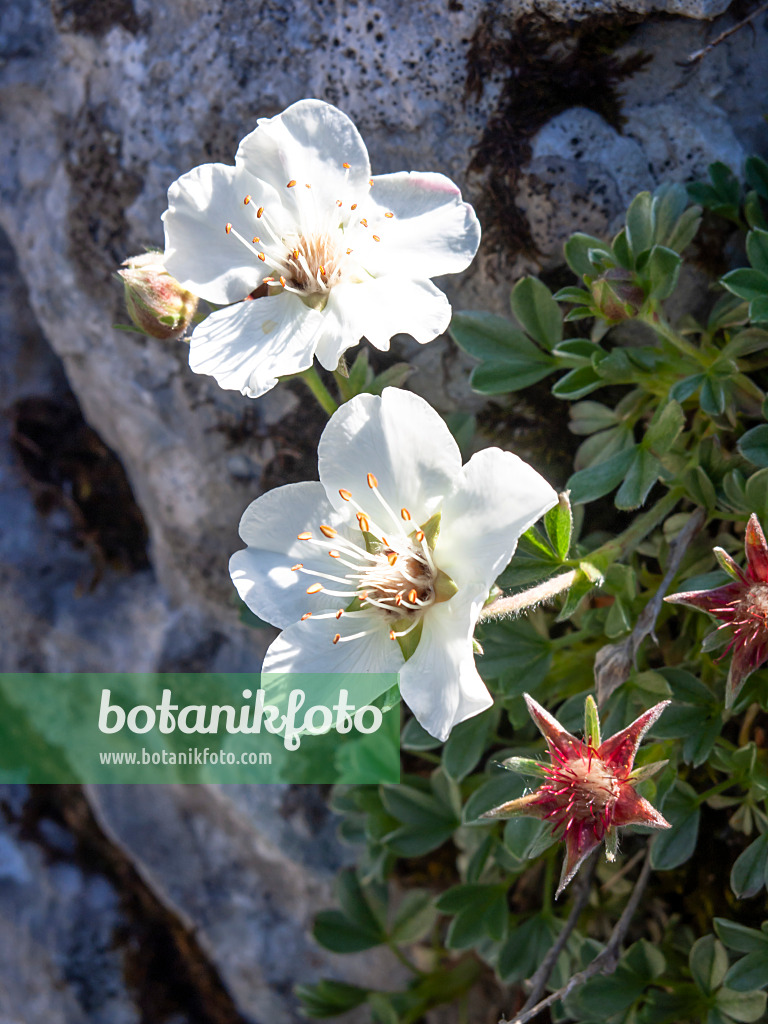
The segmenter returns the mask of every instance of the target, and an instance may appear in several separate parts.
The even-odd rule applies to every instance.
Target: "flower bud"
[[[606,270],[601,277],[592,282],[591,289],[596,309],[608,322],[618,322],[635,317],[644,303],[645,296],[641,287],[635,283],[634,275],[625,269],[616,267]]]
[[[162,252],[152,251],[127,259],[123,264],[124,269],[118,271],[124,282],[126,308],[133,323],[144,333],[163,340],[180,338],[186,331],[196,311],[198,300],[196,296],[182,288],[178,281],[165,270]]]

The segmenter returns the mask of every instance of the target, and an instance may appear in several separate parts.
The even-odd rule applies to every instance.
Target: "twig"
[[[744,27],[762,13],[768,10],[768,3],[764,3],[741,21],[722,32],[712,42],[702,49],[690,54],[685,60],[676,62],[680,66],[689,67],[706,56],[717,46],[730,36]]]
[[[657,591],[641,613],[629,637],[619,643],[607,645],[600,649],[595,656],[594,671],[598,704],[602,706],[613,691],[625,681],[628,677],[640,646],[647,635],[653,635],[654,626],[663,602],[664,596],[676,573],[691,540],[705,522],[706,514],[700,507],[691,516],[685,526],[670,545],[668,567]]]
[[[528,997],[521,1011],[523,1013],[536,1005],[542,995],[559,956],[571,935],[588,900],[597,860],[595,850],[588,860],[587,867],[579,878],[580,887],[568,918],[560,932],[555,942],[530,980],[531,989]]]
[[[566,985],[548,996],[529,1009],[524,1009],[510,1021],[502,1020],[498,1024],[525,1024],[554,1003],[566,998],[573,990],[599,973],[610,974],[615,970],[619,957],[619,949],[624,939],[649,879],[651,871],[650,853],[651,847],[649,843],[644,863],[629,899],[620,918],[616,924],[605,948],[584,970],[572,976]]]

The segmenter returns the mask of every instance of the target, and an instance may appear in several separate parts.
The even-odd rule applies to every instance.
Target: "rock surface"
[[[685,181],[719,158],[737,169],[746,153],[768,149],[760,74],[768,47],[765,15],[689,67],[677,64],[734,22],[727,0],[535,0],[349,4],[328,0],[251,4],[243,0],[7,0],[0,11],[0,262],[0,610],[4,624],[0,669],[9,670],[248,670],[257,664],[270,634],[240,625],[227,571],[240,513],[261,488],[312,475],[322,419],[300,393],[283,387],[254,403],[188,371],[183,347],[112,330],[124,318],[113,270],[128,255],[160,242],[166,188],[177,176],[202,161],[231,161],[238,141],[256,122],[306,95],[340,104],[359,124],[377,173],[412,167],[451,174],[483,214],[486,243],[472,272],[445,287],[461,307],[504,309],[513,272],[558,266],[563,238],[577,227],[599,234],[612,230],[632,194],[667,177]],[[165,1020],[175,1024],[297,1021],[291,983],[331,972],[349,979],[381,979],[389,960],[331,959],[312,945],[305,932],[313,912],[331,901],[331,878],[344,857],[316,793],[277,788],[103,789],[60,796],[67,814],[22,790],[4,794],[5,823],[0,833],[0,1019],[31,1024]],[[420,350],[401,344],[420,367],[409,383],[445,411],[479,408],[466,386],[466,361],[442,341]],[[204,988],[172,989],[132,955],[153,934],[170,944],[179,971],[205,979],[205,1015],[189,1010]],[[83,485],[110,483],[96,512]],[[589,47],[601,31],[599,52],[616,47],[610,66]]]

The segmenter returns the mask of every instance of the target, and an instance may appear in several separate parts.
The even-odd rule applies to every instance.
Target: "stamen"
[[[357,517],[361,531],[366,532],[370,532],[370,523],[366,516],[362,514],[358,513]]]
[[[367,229],[368,225],[367,219],[363,218],[360,219],[360,224],[365,227],[366,227]]]
[[[258,236],[254,236],[251,243],[255,245],[260,243],[260,239]]]
[[[297,540],[308,540],[312,539],[312,533],[309,531],[305,531],[297,535]]]
[[[415,589],[411,589],[408,594],[408,601],[412,604],[416,602],[417,598],[417,592]]]
[[[423,531],[419,529],[416,533],[416,540],[420,543],[424,542],[425,535]]]
[[[394,214],[391,212],[387,212],[384,214],[385,218],[386,218],[390,219],[394,217]]]
[[[381,241],[380,237],[374,234],[372,237],[374,241],[379,242]]]
[[[373,179],[369,179],[369,187],[373,187],[374,183]]]
[[[329,539],[337,536],[337,530],[329,526],[325,525],[320,525],[320,531]]]
[[[297,571],[303,568],[303,563],[299,562],[292,566],[291,567],[291,571]]]
[[[341,200],[336,200],[336,203],[337,207],[341,208],[342,206],[343,205]]]
[[[340,552],[336,550],[330,550],[328,553],[330,557],[337,559],[341,558],[340,557]]]
[[[336,614],[336,616],[335,616],[337,620],[340,619],[343,613],[343,609],[339,609]]]
[[[351,166],[348,162],[344,162],[342,165],[343,169],[347,170],[350,169],[350,165]]]
[[[264,208],[263,206],[258,208],[257,213],[257,218],[261,218],[264,212]]]
[[[350,255],[353,251],[350,247],[346,251],[346,255]]]
[[[266,261],[266,257],[264,253],[260,252],[257,254],[259,259],[263,262],[265,262]]]
[[[293,179],[287,183],[287,188],[291,188],[295,186],[296,185],[296,181],[297,180]]]
[[[228,221],[225,226],[225,233],[229,235],[232,229],[232,224]]]
[[[398,557],[397,553],[393,551],[387,557],[390,566],[394,566],[397,561]]]
[[[312,595],[318,593],[323,590],[323,585],[319,583],[315,583],[308,587],[306,591],[307,594]]]
[[[309,617],[313,616],[311,612],[306,612],[308,613],[305,613],[301,616],[300,621],[306,621]]]
[[[350,209],[353,211],[357,209],[358,204],[356,203],[355,203],[351,205]]]
[[[244,205],[248,205],[251,201],[251,195],[249,194],[244,197],[243,203],[244,201]]]
[[[339,494],[343,500],[348,501],[351,499],[352,495],[348,490],[341,488],[339,490]]]
[[[373,489],[377,487],[378,483],[377,479],[374,474],[369,472],[367,475],[367,481],[369,488]]]
[[[339,633],[335,634],[335,635],[333,639],[333,643],[334,645],[338,643],[340,641],[341,637]]]

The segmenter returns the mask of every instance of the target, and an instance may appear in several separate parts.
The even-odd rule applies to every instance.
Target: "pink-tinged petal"
[[[632,824],[638,824],[656,828],[670,828],[670,824],[646,799],[642,797],[629,785],[623,785],[618,799],[614,807],[611,817],[613,826],[624,826]]]
[[[644,735],[671,702],[667,700],[659,703],[640,716],[626,728],[607,739],[601,744],[597,752],[599,757],[610,764],[615,771],[621,770],[621,774],[629,774],[632,768],[638,747]]]
[[[592,827],[586,824],[574,822],[573,826],[566,831],[565,837],[566,854],[556,895],[557,898],[573,878],[582,863],[601,843],[603,839],[603,834],[596,835]]]
[[[747,525],[745,537],[745,547],[748,564],[748,571],[753,581],[768,582],[768,548],[763,531],[756,515],[752,514]]]
[[[508,819],[515,816],[532,817],[540,819],[545,819],[552,808],[540,799],[538,792],[534,792],[500,805],[487,811],[480,815],[481,818]]]
[[[564,729],[556,719],[531,697],[526,693],[524,697],[530,714],[538,728],[547,741],[554,764],[558,764],[574,756],[580,756],[584,748],[582,742]]]
[[[763,636],[759,636],[752,641],[742,642],[736,641],[733,645],[733,654],[726,686],[726,694],[725,705],[728,709],[733,705],[741,689],[749,676],[754,671],[768,658],[768,640]]]
[[[701,591],[683,592],[665,597],[665,602],[684,604],[708,612],[723,621],[730,622],[734,618],[736,606],[746,592],[746,586],[740,582],[732,582],[720,587]]]

